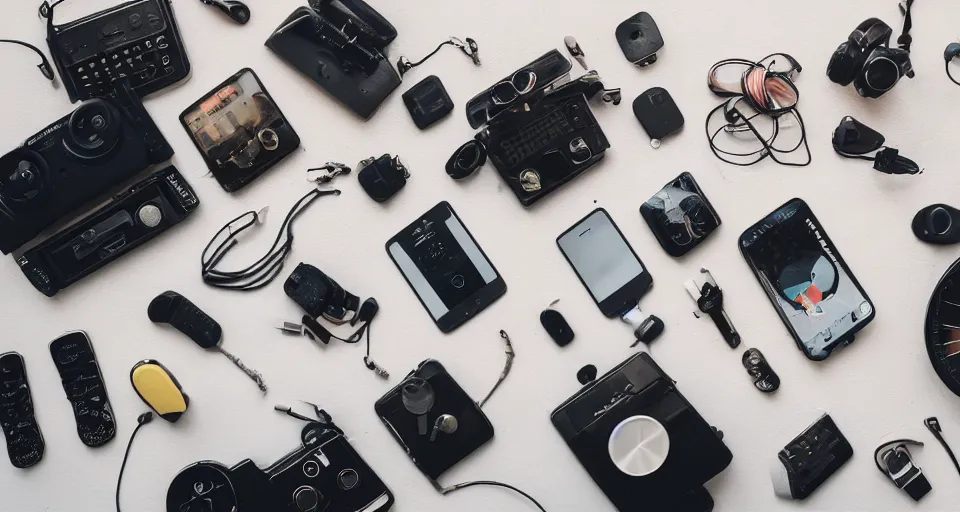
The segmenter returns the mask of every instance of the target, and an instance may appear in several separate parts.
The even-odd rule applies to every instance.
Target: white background
[[[550,425],[549,412],[578,389],[575,370],[591,362],[603,372],[632,354],[630,329],[601,315],[555,246],[556,236],[598,205],[608,209],[653,274],[656,285],[642,305],[668,325],[652,353],[706,419],[723,430],[735,459],[709,486],[720,511],[820,510],[956,510],[960,505],[958,474],[921,421],[936,414],[954,448],[960,449],[960,401],[942,385],[930,365],[923,342],[923,317],[932,287],[959,251],[920,244],[909,231],[914,212],[934,202],[960,203],[956,148],[960,90],[944,76],[942,49],[960,34],[960,5],[949,0],[920,0],[915,7],[913,59],[917,75],[877,102],[830,83],[823,72],[833,50],[861,20],[876,15],[900,29],[895,1],[714,2],[444,1],[373,2],[400,31],[389,56],[419,58],[448,36],[474,37],[481,47],[482,68],[450,48],[413,72],[371,121],[363,123],[268,51],[262,44],[300,0],[249,0],[253,21],[241,28],[195,0],[176,0],[175,7],[194,70],[189,82],[146,101],[147,108],[177,152],[174,162],[196,189],[203,206],[182,226],[49,300],[34,290],[10,257],[0,262],[2,329],[0,348],[23,353],[47,450],[42,463],[25,471],[0,462],[0,494],[5,512],[112,510],[116,476],[135,417],[146,409],[128,383],[129,370],[139,359],[158,358],[174,372],[191,398],[190,411],[175,425],[158,420],[141,431],[126,472],[122,499],[125,511],[162,512],[167,485],[181,467],[204,458],[232,464],[249,457],[264,467],[297,446],[300,424],[271,410],[274,404],[307,400],[323,404],[396,495],[398,512],[450,509],[468,512],[534,509],[506,490],[475,488],[441,498],[413,465],[374,415],[373,402],[423,359],[438,358],[477,400],[493,385],[504,359],[499,329],[510,332],[518,353],[512,375],[485,409],[497,431],[494,440],[442,478],[445,483],[494,478],[522,487],[552,511],[607,511],[613,509]],[[603,163],[527,212],[489,166],[462,184],[447,179],[442,167],[453,150],[474,134],[463,118],[463,105],[476,93],[555,46],[574,34],[608,85],[623,88],[624,104],[594,109],[612,145]],[[797,349],[735,247],[742,230],[793,196],[806,199],[877,306],[878,316],[853,345],[820,363],[809,362]],[[789,52],[805,67],[798,81],[814,164],[797,170],[769,163],[742,170],[720,162],[709,151],[702,128],[705,115],[719,101],[705,88],[705,73],[714,61],[734,57],[757,59],[774,52]],[[507,296],[451,335],[440,334],[382,248],[388,238],[440,200],[449,200],[509,284]],[[241,193],[229,195],[219,188],[177,120],[181,110],[243,66],[254,68],[304,140],[301,149]],[[282,277],[265,290],[245,295],[206,287],[199,276],[199,252],[222,223],[245,211],[271,205],[269,223],[225,263],[238,266],[258,257],[274,237],[284,212],[309,189],[303,170],[332,160],[350,163],[387,152],[402,155],[413,175],[407,187],[385,207],[371,202],[352,177],[336,182],[343,196],[319,200],[296,225],[296,243]],[[301,315],[282,290],[282,281],[300,260],[317,265],[359,296],[375,296],[383,307],[373,332],[373,357],[394,373],[389,383],[376,378],[361,365],[363,346],[332,344],[322,351],[304,339],[279,335],[274,325]],[[87,330],[95,346],[119,424],[117,439],[101,449],[83,447],[46,344],[67,330]],[[804,503],[775,499],[767,471],[780,448],[824,412],[830,412],[855,449],[855,457]],[[704,245],[680,261],[665,255],[637,212],[641,203],[682,171],[692,171],[725,222]],[[6,151],[72,109],[63,90],[52,90],[35,69],[36,55],[4,44],[0,139]],[[784,381],[771,397],[757,392],[740,364],[741,351],[728,349],[709,319],[696,320],[681,284],[702,266],[710,268],[727,294],[727,310],[749,346],[761,349]],[[225,346],[263,374],[271,390],[266,397],[222,356],[201,351],[180,333],[150,324],[145,311],[150,299],[169,288],[182,292],[223,325]],[[921,176],[893,177],[874,172],[869,163],[837,158],[829,144],[832,130],[847,113],[866,123],[927,169]],[[918,506],[886,480],[870,459],[874,447],[893,436],[917,438],[928,445],[912,451],[934,489]],[[651,86],[667,87],[687,118],[686,130],[654,151],[630,110],[631,99]],[[625,61],[612,34],[617,24],[642,8],[652,13],[667,39],[658,64],[641,71]],[[428,74],[439,74],[457,106],[452,116],[425,132],[417,131],[402,103],[401,93]],[[45,23],[36,17],[36,0],[4,0],[0,34],[44,46]],[[557,298],[578,337],[564,350],[554,345],[538,323],[539,312]],[[73,0],[56,9],[61,23],[107,6],[110,0]]]

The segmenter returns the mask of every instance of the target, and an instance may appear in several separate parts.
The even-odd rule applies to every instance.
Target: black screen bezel
[[[557,246],[562,254],[602,313],[609,318],[617,317],[633,309],[652,287],[653,280],[648,267],[644,264],[607,211],[603,208],[597,208],[579,220],[572,226],[559,235],[556,240]],[[578,270],[560,244],[560,240],[569,233],[575,231],[589,218],[600,211],[620,236],[620,237],[631,253],[643,269],[643,272],[623,285],[619,289],[602,301],[598,301]]]
[[[504,279],[457,213],[447,201],[442,201],[428,211],[388,240],[385,244],[385,250],[432,320],[443,333],[450,333],[485,309],[498,299],[505,294],[507,288]],[[434,319],[422,297],[402,269],[390,251],[390,246],[395,243],[399,244],[399,240],[411,228],[425,219],[435,222],[445,221],[447,217],[442,216],[448,211],[463,226],[464,230],[483,257],[491,267],[497,276],[494,280],[473,294],[469,298],[449,309],[447,313],[438,319]]]

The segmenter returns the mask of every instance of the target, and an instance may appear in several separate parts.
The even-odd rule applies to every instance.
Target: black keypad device
[[[41,15],[48,18],[48,44],[56,66],[72,102],[98,96],[110,88],[115,80],[126,79],[142,98],[189,77],[190,65],[169,0],[132,0],[63,25],[54,25],[53,9],[45,2],[41,8]]]
[[[40,429],[35,417],[30,388],[27,379],[24,359],[18,352],[8,352],[0,356],[0,424],[6,440],[8,454],[12,465],[18,468],[28,468],[38,463],[43,457],[45,445]]]
[[[76,331],[64,335],[53,341],[49,347],[53,361],[61,378],[63,387],[68,399],[71,403],[77,424],[77,431],[81,440],[86,446],[93,447],[103,446],[116,436],[116,424],[111,404],[108,398],[102,375],[90,340],[84,332]]]

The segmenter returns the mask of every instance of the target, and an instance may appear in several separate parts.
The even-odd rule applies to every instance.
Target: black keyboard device
[[[54,25],[54,6],[45,1],[40,8],[40,16],[48,20],[47,39],[52,57],[72,102],[97,97],[109,89],[115,80],[126,78],[139,95],[143,97],[186,79],[190,72],[190,65],[169,0],[133,0],[62,25]]]

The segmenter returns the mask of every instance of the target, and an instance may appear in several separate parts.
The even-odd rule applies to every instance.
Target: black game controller
[[[183,469],[169,485],[166,502],[166,512],[229,512],[240,510],[283,512],[386,512],[394,504],[394,497],[377,475],[364,461],[346,440],[342,431],[327,417],[318,422],[312,421],[305,426],[301,434],[302,446],[264,469],[259,469],[249,458],[230,468],[213,461],[198,462]]]
[[[64,216],[150,166],[170,159],[175,153],[144,108],[137,95],[128,85],[118,85],[108,95],[82,103],[72,114],[64,117],[27,139],[23,145],[0,158],[0,250],[6,254],[19,247]]]

